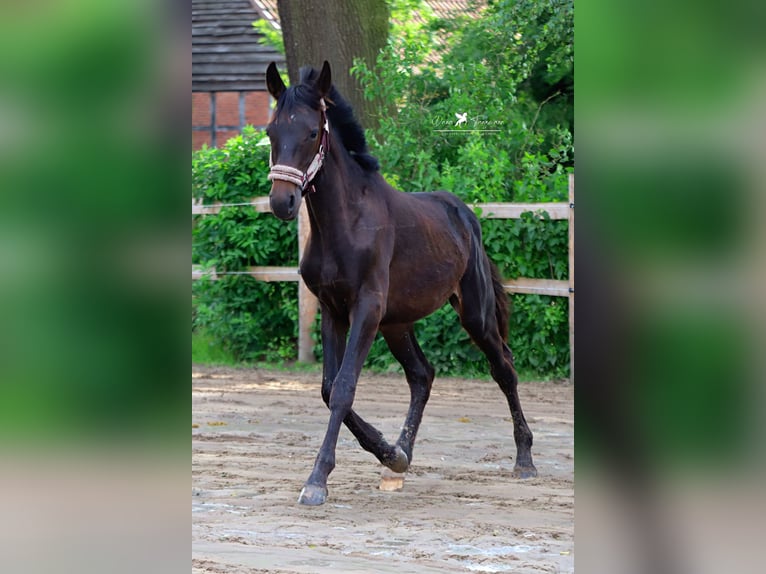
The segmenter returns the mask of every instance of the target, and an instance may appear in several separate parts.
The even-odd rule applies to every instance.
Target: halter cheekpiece
[[[320,110],[322,126],[322,134],[318,150],[305,172],[290,166],[279,164],[273,165],[273,150],[269,154],[270,171],[267,178],[270,180],[280,180],[289,182],[299,186],[304,196],[307,190],[307,187],[312,181],[323,165],[326,154],[329,147],[329,123],[326,114],[326,105],[324,99],[320,97]],[[312,184],[309,191],[316,192],[315,186]]]

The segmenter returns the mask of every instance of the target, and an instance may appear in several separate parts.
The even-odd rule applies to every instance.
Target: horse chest
[[[340,313],[345,313],[358,301],[360,292],[366,291],[381,292],[387,277],[387,271],[393,242],[390,236],[385,236],[374,218],[370,221],[360,217],[353,225],[344,226],[339,224],[334,233],[319,234],[313,231],[309,238],[301,264],[301,274],[307,286],[323,304],[335,309]]]
[[[354,282],[349,276],[348,272],[342,263],[332,257],[320,257],[308,250],[300,264],[301,276],[309,290],[322,302],[338,307],[345,307],[354,289]]]

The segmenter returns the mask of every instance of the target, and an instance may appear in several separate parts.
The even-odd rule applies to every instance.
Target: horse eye
[[[309,136],[311,140],[317,139],[316,138],[318,134],[318,130],[315,129],[311,131]]]

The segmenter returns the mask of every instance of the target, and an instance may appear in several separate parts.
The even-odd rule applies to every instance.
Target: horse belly
[[[466,270],[470,253],[471,235],[456,206],[446,202],[438,194],[424,194],[417,197],[417,209],[410,209],[411,221],[397,227],[394,251],[389,270],[389,289],[388,304],[384,322],[395,323],[413,322],[435,312],[458,290],[459,282]]]
[[[382,323],[408,323],[416,321],[431,314],[440,308],[457,289],[459,281],[464,271],[465,266],[460,257],[455,260],[419,269],[408,266],[397,269],[397,266],[392,266],[389,282],[389,290],[387,308]]]

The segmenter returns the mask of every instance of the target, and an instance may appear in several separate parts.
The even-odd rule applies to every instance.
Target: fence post
[[[575,286],[574,279],[574,224],[575,212],[574,189],[574,174],[570,172],[569,177],[569,227],[568,232],[569,244],[568,251],[569,259],[568,266],[569,288],[568,304],[569,322],[570,362],[570,383],[574,383],[574,312],[575,303],[574,290]]]
[[[305,363],[315,363],[311,333],[317,314],[318,304],[316,297],[308,290],[303,281],[299,279],[298,286],[299,320],[298,351],[298,361]],[[299,261],[302,257],[309,234],[310,226],[306,204],[305,200],[299,209],[298,224],[298,235]]]

